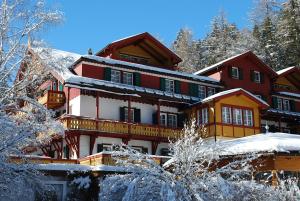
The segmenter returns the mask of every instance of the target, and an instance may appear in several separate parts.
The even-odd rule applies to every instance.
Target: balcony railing
[[[63,106],[65,102],[65,96],[64,92],[60,91],[55,91],[49,90],[42,96],[38,98],[38,102],[42,104],[47,106],[47,108],[52,109]]]
[[[64,116],[60,119],[63,123],[65,128],[71,130],[77,130],[96,131],[108,133],[135,135],[154,137],[169,138],[175,139],[180,137],[181,129],[176,128],[172,128],[160,127],[156,125],[141,124],[122,122],[110,120],[99,120],[87,118],[76,116]]]

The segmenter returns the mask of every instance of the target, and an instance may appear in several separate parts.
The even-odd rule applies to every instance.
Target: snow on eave
[[[47,164],[37,164],[36,167],[38,170],[53,171],[77,171],[84,172],[91,171],[92,169],[92,167],[87,165],[76,164],[72,164],[54,163],[51,163]]]
[[[252,153],[259,153],[284,152],[288,153],[291,151],[300,151],[300,135],[291,134],[283,133],[269,133],[265,134],[258,134],[246,137],[236,139],[228,140],[223,140],[218,143],[222,151],[220,151],[220,155],[232,155]]]
[[[283,95],[290,96],[298,98],[300,98],[300,94],[296,93],[286,92],[277,92],[278,94]]]
[[[119,65],[128,67],[133,68],[137,68],[141,70],[152,71],[159,74],[159,73],[163,73],[168,75],[179,76],[183,77],[186,79],[193,79],[198,81],[207,82],[211,82],[214,84],[219,85],[219,81],[215,79],[204,76],[196,75],[182,72],[165,69],[158,67],[139,64],[123,61],[113,59],[109,58],[92,55],[84,55],[73,64],[75,64],[79,63],[82,59],[87,59],[96,62],[104,63],[112,65]]]
[[[285,115],[300,117],[300,112],[296,112],[288,111],[280,110],[271,108],[271,110],[270,108],[267,112],[275,113],[282,114],[287,114]]]
[[[276,72],[279,76],[280,75],[296,67],[294,66],[290,67],[288,67],[284,69],[282,69]]]
[[[259,102],[264,105],[269,106],[269,104],[263,100],[257,97],[251,93],[241,88],[236,88],[232,89],[220,92],[210,96],[206,98],[199,102],[204,103],[209,102],[216,98],[226,95],[230,94],[235,92],[242,91],[249,95],[253,98],[257,100]]]
[[[249,51],[245,52],[244,52],[240,54],[230,57],[219,62],[210,66],[204,68],[192,74],[197,75],[202,74],[214,69],[220,66],[226,62],[236,58],[242,55],[251,52]]]

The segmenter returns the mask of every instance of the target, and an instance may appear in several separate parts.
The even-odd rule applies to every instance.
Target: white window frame
[[[281,102],[283,102],[281,98],[277,98],[277,108],[278,110],[282,110],[283,108],[283,103]]]
[[[168,114],[167,117],[168,115],[167,122],[168,127],[175,128],[177,127],[177,115],[175,114]],[[171,117],[173,118],[170,118]]]
[[[202,99],[206,98],[206,87],[201,85],[198,85],[198,97]]]
[[[133,73],[129,72],[123,72],[123,83],[129,85],[133,85]]]
[[[254,71],[254,76],[253,74],[254,78],[254,82],[259,83],[261,83],[261,73],[258,71]]]
[[[233,124],[238,125],[243,125],[243,116],[242,118],[243,114],[243,110],[238,108],[234,108],[232,109],[233,117]]]
[[[128,107],[125,107],[124,110],[124,118],[125,122],[128,122]],[[131,118],[131,122],[134,122],[134,108],[131,108],[130,111]]]
[[[232,122],[232,117],[231,112],[232,108],[231,107],[223,106],[222,107],[222,122],[226,124],[231,124]]]
[[[160,120],[159,124],[162,126],[167,126],[167,113],[160,113]]]
[[[239,79],[239,68],[237,67],[232,67],[231,70],[231,77],[235,79]],[[238,73],[235,75],[234,72]]]
[[[282,109],[285,111],[290,111],[290,101],[287,99],[282,99]]]
[[[47,180],[49,181],[44,181],[44,184],[47,185],[62,185],[63,187],[62,197],[62,201],[65,201],[67,197],[67,181],[63,181],[51,180]]]
[[[207,124],[208,122],[208,108],[202,108],[202,113],[201,111],[202,115],[202,124]]]
[[[252,128],[253,124],[253,111],[251,110],[245,109],[247,110],[243,110],[244,121],[244,125],[247,126],[251,126]]]
[[[170,79],[165,79],[165,91],[167,92],[174,93],[175,91],[175,81]]]
[[[207,90],[207,97],[208,97],[215,94],[215,88],[211,87],[208,87]]]
[[[121,71],[112,69],[111,72],[111,80],[112,82],[121,83]]]

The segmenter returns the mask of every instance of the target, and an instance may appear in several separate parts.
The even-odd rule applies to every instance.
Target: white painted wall
[[[90,137],[85,135],[80,135],[80,140],[79,144],[80,148],[79,153],[80,151],[79,155],[81,155],[78,157],[81,157],[79,158],[84,157],[89,155]]]
[[[266,124],[267,122],[268,126],[275,125],[273,126],[279,127],[279,123],[274,121],[271,121],[261,120],[261,124],[267,125]],[[281,122],[281,127],[283,128],[287,128],[288,127],[286,122]]]
[[[73,115],[80,116],[80,107],[81,109],[80,104],[80,100],[81,102],[80,96],[77,96],[77,97],[71,100],[70,101],[69,105],[71,109],[70,110],[70,114]]]
[[[80,115],[83,116],[87,117],[96,118],[96,98],[92,97],[94,96],[81,95],[80,98]]]

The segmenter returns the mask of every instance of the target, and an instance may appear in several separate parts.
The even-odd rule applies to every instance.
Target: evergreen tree
[[[278,29],[277,36],[280,40],[280,46],[282,50],[283,48],[284,62],[283,60],[284,67],[298,65],[300,65],[300,9],[300,1],[298,0],[288,0],[287,2],[283,4],[283,7],[280,13],[278,23]]]
[[[196,63],[197,63],[194,58],[194,50],[196,47],[194,42],[193,41],[193,35],[191,30],[187,28],[181,28],[178,33],[175,41],[173,42],[172,47],[173,51],[182,59],[182,61],[179,65],[179,70],[181,71],[190,72],[194,72]]]

